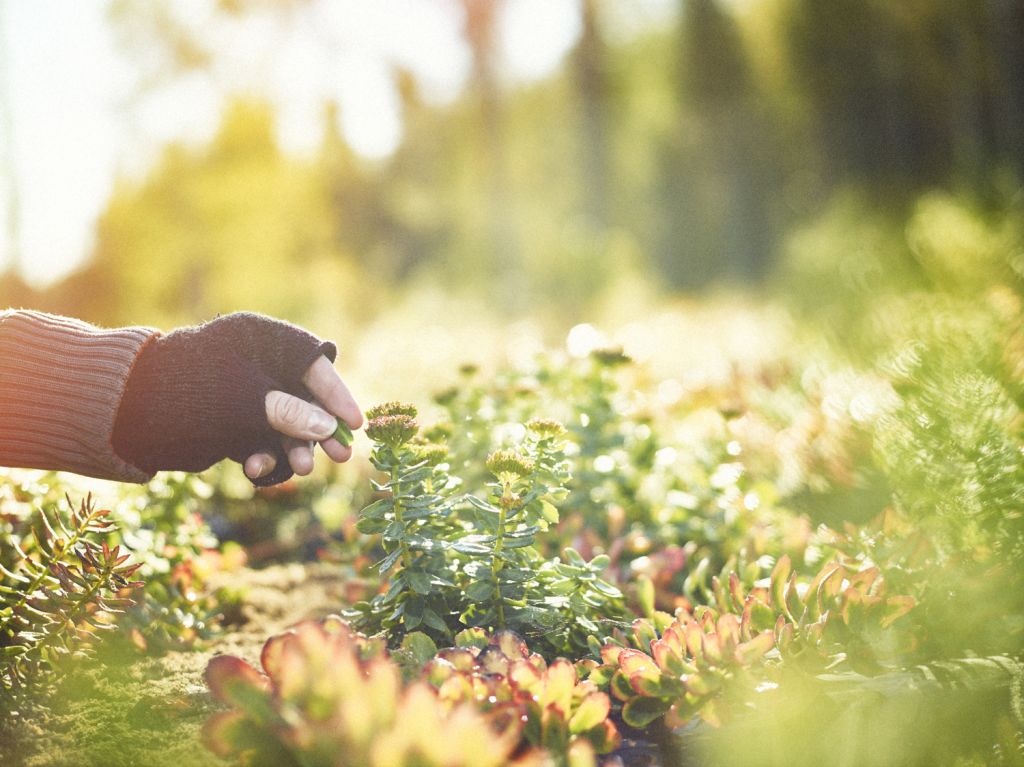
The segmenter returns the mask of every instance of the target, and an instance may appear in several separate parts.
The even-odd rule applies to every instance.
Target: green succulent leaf
[[[632,727],[640,729],[645,728],[657,719],[663,716],[671,707],[673,701],[652,697],[634,697],[624,705],[622,712],[623,720]]]

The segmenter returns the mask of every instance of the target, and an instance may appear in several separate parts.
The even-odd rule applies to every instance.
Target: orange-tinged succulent
[[[389,657],[382,643],[353,631],[342,620],[333,618],[320,622],[306,622],[267,641],[261,656],[262,673],[239,658],[224,655],[211,660],[205,676],[215,698],[232,709],[213,716],[204,727],[204,742],[214,753],[250,764],[279,765],[295,764],[337,767],[481,767],[542,767],[544,753],[521,748],[523,720],[477,709],[472,700],[444,700],[426,680],[403,687],[399,666]]]

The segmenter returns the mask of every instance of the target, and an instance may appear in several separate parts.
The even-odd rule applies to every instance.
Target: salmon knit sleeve
[[[61,470],[106,479],[144,483],[153,476],[129,464],[115,454],[111,441],[115,420],[128,376],[140,351],[159,332],[142,326],[105,330],[74,319],[28,310],[0,311],[0,466]]]

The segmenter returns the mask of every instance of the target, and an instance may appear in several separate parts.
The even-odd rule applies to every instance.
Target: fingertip
[[[342,416],[345,421],[352,430],[358,430],[364,425],[365,419],[361,410],[353,402],[353,406],[346,411]]]
[[[300,443],[287,449],[289,463],[294,473],[300,476],[308,476],[313,470],[314,466],[314,462],[311,444],[305,443]]]
[[[352,455],[352,450],[351,446],[347,446],[332,438],[332,439],[325,440],[320,443],[326,455],[333,461],[337,463],[342,463],[348,461]]]
[[[276,460],[274,456],[264,453],[257,453],[248,457],[244,463],[243,470],[246,476],[252,480],[258,479],[267,475],[275,469],[276,465]]]

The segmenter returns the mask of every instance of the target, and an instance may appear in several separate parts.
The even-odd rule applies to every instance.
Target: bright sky
[[[143,174],[161,146],[175,140],[202,142],[215,130],[226,93],[259,93],[273,100],[278,109],[279,139],[288,150],[299,153],[313,149],[321,135],[323,101],[334,98],[340,105],[341,128],[355,150],[368,157],[386,157],[402,138],[391,70],[396,63],[415,72],[426,97],[439,103],[455,98],[466,79],[471,60],[461,34],[462,19],[454,0],[316,0],[289,21],[261,16],[243,24],[218,23],[210,14],[211,0],[174,0],[175,14],[203,32],[216,56],[212,72],[187,76],[134,102],[130,99],[138,80],[134,61],[125,57],[107,20],[107,0],[0,0],[0,98],[7,96],[10,112],[10,131],[0,118],[0,262],[5,267],[16,250],[26,279],[41,285],[73,270],[90,253],[96,221],[118,176]],[[542,77],[558,66],[579,35],[579,0],[505,0],[501,26],[502,74],[513,81]],[[623,25],[663,13],[673,0],[627,0]],[[17,192],[17,249],[13,249],[7,221],[11,188]]]

